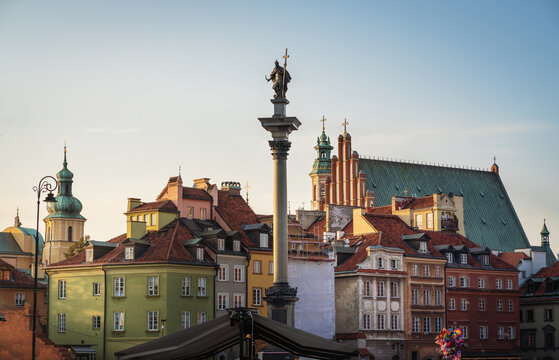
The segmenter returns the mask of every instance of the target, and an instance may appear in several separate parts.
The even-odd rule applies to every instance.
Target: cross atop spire
[[[494,163],[496,163],[496,156],[492,157],[494,158]]]
[[[181,165],[179,165],[178,174],[180,177],[181,175]]]
[[[344,134],[348,133],[347,132],[347,128],[346,128],[349,123],[346,118],[344,118],[344,122],[342,124],[344,127]]]
[[[324,114],[321,120],[320,120],[322,123],[322,130],[324,133],[325,129],[325,123],[327,120],[324,116]]]
[[[246,202],[248,206],[249,203],[249,189],[250,187],[248,182],[247,180],[245,188],[246,190]]]
[[[64,165],[68,164],[67,163],[67,147],[66,140],[65,138],[64,145]]]

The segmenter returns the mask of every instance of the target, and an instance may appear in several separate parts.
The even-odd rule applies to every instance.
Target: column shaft
[[[287,263],[288,259],[287,245],[288,241],[287,205],[287,162],[285,158],[274,158],[274,201],[273,235],[274,257],[274,283],[288,283]]]

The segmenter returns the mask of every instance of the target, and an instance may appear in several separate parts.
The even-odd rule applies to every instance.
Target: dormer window
[[[193,207],[187,207],[186,210],[186,216],[188,219],[192,219],[193,217],[194,210]]]
[[[421,214],[419,214],[415,216],[416,227],[419,229],[423,228],[423,218]]]
[[[398,269],[398,260],[396,259],[391,259],[391,268],[394,270]]]
[[[482,261],[483,265],[489,265],[489,255],[483,255],[482,257]]]
[[[133,247],[130,246],[125,248],[125,260],[134,260],[134,247]]]
[[[238,240],[234,240],[233,245],[233,250],[236,252],[240,252],[240,241]]]
[[[261,233],[260,236],[260,247],[265,248],[269,247],[268,246],[268,234],[266,233]]]
[[[377,268],[381,269],[384,268],[383,259],[382,257],[378,257],[377,260]]]
[[[197,256],[197,260],[202,261],[204,260],[204,249],[202,248],[197,248],[196,251]]]
[[[202,220],[206,220],[206,208],[201,208],[200,211],[200,219]]]
[[[225,249],[225,240],[223,239],[218,239],[217,241],[218,247],[218,251],[224,251]]]
[[[428,242],[422,241],[418,244],[420,244],[419,251],[419,253],[426,253],[428,252],[427,243]]]
[[[453,263],[453,254],[451,253],[447,253],[446,255],[448,263]]]
[[[86,249],[85,252],[85,256],[86,262],[91,263],[92,263],[94,259],[93,258],[93,249]]]
[[[467,254],[462,253],[461,255],[460,253],[461,264],[467,264],[468,262],[468,258]]]
[[[0,270],[0,280],[10,280],[10,270]]]

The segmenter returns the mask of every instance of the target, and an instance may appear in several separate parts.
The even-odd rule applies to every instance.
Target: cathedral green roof
[[[390,205],[393,196],[403,196],[407,190],[407,195],[421,197],[438,193],[452,193],[463,196],[465,234],[472,241],[483,247],[488,247],[493,250],[510,251],[520,248],[526,248],[531,247],[498,173],[477,170],[373,159],[360,159],[359,164],[360,170],[365,171],[367,182],[367,189],[375,193],[376,206]]]

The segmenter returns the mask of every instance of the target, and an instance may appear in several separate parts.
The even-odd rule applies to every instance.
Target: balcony
[[[446,231],[458,231],[458,220],[456,219],[442,219],[441,222],[441,228]]]

